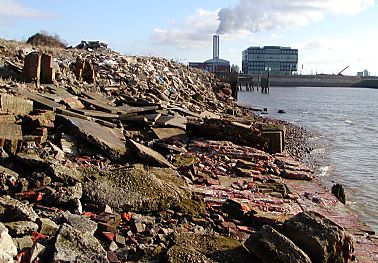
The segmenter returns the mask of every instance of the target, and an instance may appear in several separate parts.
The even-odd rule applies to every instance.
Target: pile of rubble
[[[221,82],[212,74],[189,68],[176,62],[155,58],[122,56],[108,49],[92,50],[59,50],[55,57],[22,47],[16,48],[6,42],[0,48],[0,192],[0,262],[124,262],[128,261],[185,262],[279,262],[281,258],[291,262],[347,262],[353,251],[353,241],[343,228],[315,213],[304,213],[283,180],[312,180],[312,171],[293,159],[284,150],[287,132],[284,126],[261,121],[244,108],[237,106],[232,98],[229,85]]]

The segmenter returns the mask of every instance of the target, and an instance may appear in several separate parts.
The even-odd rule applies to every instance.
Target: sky
[[[25,41],[35,33],[43,31],[57,35],[70,45],[75,46],[83,40],[98,40],[108,43],[110,48],[125,55],[157,56],[176,60],[183,63],[203,61],[212,58],[212,35],[220,34],[220,57],[241,67],[241,52],[251,46],[281,46],[297,48],[299,52],[299,74],[336,74],[346,67],[343,75],[356,75],[358,71],[368,70],[371,75],[378,75],[378,7],[375,0],[191,0],[184,1],[174,0],[109,0],[105,1],[71,0],[0,0],[0,38]]]

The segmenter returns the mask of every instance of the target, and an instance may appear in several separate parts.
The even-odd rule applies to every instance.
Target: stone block
[[[14,96],[10,94],[0,94],[0,111],[2,111],[13,114],[17,115],[18,114],[22,115],[26,115],[33,111],[33,102],[31,101],[18,96]]]

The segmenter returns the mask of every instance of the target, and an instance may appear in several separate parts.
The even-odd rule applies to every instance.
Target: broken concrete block
[[[83,199],[88,202],[95,203],[101,206],[109,205],[115,212],[134,211],[143,211],[147,212],[165,210],[178,205],[184,200],[191,198],[187,185],[184,180],[179,177],[176,171],[168,168],[153,168],[145,169],[142,165],[138,164],[133,167],[115,169],[110,172],[104,172],[103,176],[91,181],[85,183],[83,191]]]
[[[13,263],[13,257],[17,255],[17,248],[14,243],[11,236],[8,233],[8,231],[6,227],[0,222],[0,262],[9,263]]]
[[[39,225],[39,233],[43,234],[41,235],[53,236],[55,235],[59,228],[59,226],[53,221],[47,218],[38,218],[37,221]]]
[[[262,131],[261,136],[269,140],[268,147],[268,152],[272,154],[275,153],[282,153],[284,149],[285,141],[284,132],[279,130],[277,131]]]
[[[60,213],[60,220],[64,223],[66,223],[76,229],[82,232],[92,235],[94,234],[97,228],[97,223],[89,219],[84,216],[73,214],[71,214],[71,213],[67,211],[65,212]]]
[[[117,161],[122,161],[130,153],[126,147],[122,131],[116,128],[111,129],[103,126],[94,122],[89,121],[73,117],[58,115],[57,120],[64,126],[64,130],[69,134],[73,135],[78,136],[92,144],[100,149],[110,158]]]
[[[41,244],[37,239],[37,242],[35,242],[30,252],[29,262],[37,262],[41,259],[45,258],[44,253],[45,253],[47,249],[45,245]]]
[[[29,220],[34,222],[38,217],[38,216],[35,212],[32,207],[21,202],[8,196],[4,196],[0,197],[0,221],[2,222],[6,222],[24,220]]]
[[[47,204],[50,204],[56,206],[66,206],[78,199],[82,198],[82,184],[78,182],[73,186],[61,187],[56,191],[47,196],[44,200]]]
[[[33,244],[32,236],[22,236],[24,237],[14,238],[13,237],[13,241],[16,246],[19,252],[20,251],[25,249],[29,249],[32,248]]]
[[[40,79],[41,83],[46,84],[53,84],[55,80],[55,69],[53,65],[54,63],[52,55],[42,54],[41,59],[41,66]]]
[[[60,228],[56,237],[53,261],[56,262],[109,262],[107,258],[106,252],[97,239],[88,233],[84,233],[72,227],[67,224],[63,224]]]
[[[27,235],[31,234],[36,231],[37,231],[39,226],[35,223],[30,221],[15,221],[13,222],[6,222],[3,224],[7,227],[10,234],[10,235],[14,237],[19,236]]]
[[[250,237],[245,241],[245,246],[249,251],[257,256],[261,260],[265,263],[279,263],[283,262],[290,263],[312,263],[309,257],[291,241],[286,237],[275,230],[271,226],[265,225],[258,231],[250,235]]]
[[[10,94],[0,94],[0,111],[2,111],[17,115],[18,114],[22,115],[26,115],[33,111],[33,102],[30,100],[25,99],[21,97],[12,95]]]
[[[80,171],[73,167],[69,167],[69,161],[67,164],[67,161],[65,165],[63,165],[59,163],[54,163],[50,164],[46,171],[46,173],[50,176],[55,180],[71,185],[77,182],[82,182],[84,179],[84,177]]]
[[[156,165],[157,166],[174,168],[174,166],[159,153],[150,148],[145,146],[130,139],[129,141],[128,139],[129,144],[140,158],[141,158],[152,165]]]
[[[25,56],[23,70],[22,68],[22,73],[24,81],[27,82],[39,81],[40,79],[41,65],[41,56],[40,54],[36,52],[32,52]]]
[[[345,229],[317,213],[313,212],[302,212],[285,222],[283,229],[283,233],[288,237],[309,256],[312,262],[348,262],[351,258],[353,250],[354,252],[353,241],[351,235],[345,231]]]

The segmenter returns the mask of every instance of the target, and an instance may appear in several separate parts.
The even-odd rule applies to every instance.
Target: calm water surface
[[[268,116],[292,122],[309,130],[314,131],[322,135],[318,138],[325,146],[315,150],[324,157],[321,161],[321,165],[319,173],[330,186],[332,181],[340,183],[346,188],[348,205],[359,214],[363,220],[378,233],[378,106],[378,90],[358,88],[333,88],[303,87],[295,88],[271,87],[269,95],[258,92],[239,92],[238,96],[239,102],[253,107],[268,108]],[[284,109],[287,114],[277,114],[278,109]]]

